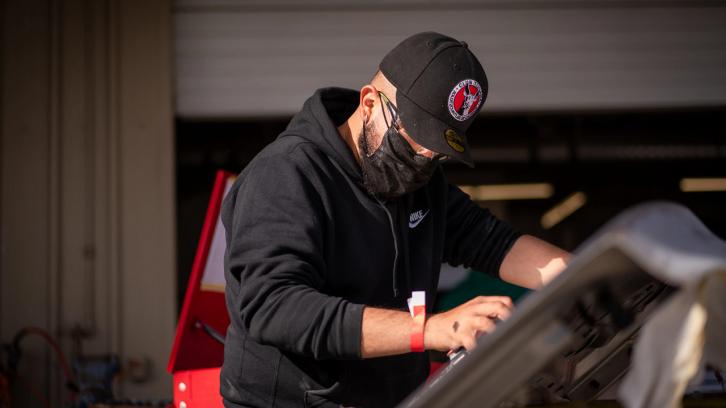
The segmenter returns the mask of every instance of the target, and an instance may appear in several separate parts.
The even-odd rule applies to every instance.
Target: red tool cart
[[[234,174],[218,170],[185,296],[167,369],[174,377],[174,406],[178,408],[223,408],[222,399],[219,392],[219,374],[223,359],[223,346],[224,338],[229,321],[224,298],[224,269],[223,264],[225,245],[225,237],[219,214],[222,201],[236,177]]]

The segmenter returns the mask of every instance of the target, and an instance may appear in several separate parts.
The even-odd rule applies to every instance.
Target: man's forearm
[[[410,351],[410,335],[412,318],[408,312],[370,307],[365,307],[363,314],[361,349],[361,354],[362,358],[369,358],[386,356],[391,355],[403,354]]]
[[[571,256],[568,252],[535,237],[528,235],[522,235],[515,243],[504,259],[500,268],[500,278],[508,282],[531,289],[538,289],[556,277],[567,265]]]

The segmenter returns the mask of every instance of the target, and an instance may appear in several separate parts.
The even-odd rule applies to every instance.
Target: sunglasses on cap
[[[381,106],[385,122],[389,129],[393,127],[396,132],[405,139],[408,139],[403,136],[403,131],[397,108],[383,92],[378,91],[379,94],[389,111],[391,118],[391,123],[389,124],[382,104]],[[439,153],[434,152],[428,149],[422,147],[414,153],[440,162],[448,161],[449,156]],[[428,157],[427,152],[433,153]]]

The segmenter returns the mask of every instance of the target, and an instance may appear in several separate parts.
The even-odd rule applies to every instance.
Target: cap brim
[[[422,109],[402,93],[398,93],[396,99],[401,122],[408,135],[419,144],[429,150],[446,155],[469,166],[474,167],[469,146],[465,135]]]

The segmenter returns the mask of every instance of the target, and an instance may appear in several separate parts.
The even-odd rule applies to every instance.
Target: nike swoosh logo
[[[431,210],[427,210],[422,216],[414,221],[409,221],[409,228],[413,229],[414,228],[424,219],[429,212]]]

